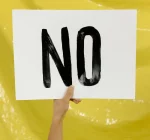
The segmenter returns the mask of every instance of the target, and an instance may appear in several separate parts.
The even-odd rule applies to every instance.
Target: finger
[[[78,102],[81,102],[81,99],[74,99]]]
[[[71,99],[69,100],[74,101],[81,102],[81,99]]]
[[[79,99],[70,99],[71,101],[77,104],[82,101]]]
[[[73,97],[74,87],[75,86],[71,86],[67,88],[65,95],[63,99],[66,101],[68,101]]]

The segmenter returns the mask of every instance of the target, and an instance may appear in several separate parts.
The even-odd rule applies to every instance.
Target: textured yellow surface
[[[138,11],[137,40],[137,44],[136,87],[136,100],[84,100],[78,105],[71,104],[69,112],[68,112],[64,122],[64,140],[136,140],[150,140],[150,0],[95,0],[93,1],[87,0],[15,0],[2,0],[0,6],[0,140],[46,140],[48,134],[52,113],[52,101],[48,100],[38,101],[15,101],[14,76],[13,47],[12,36],[12,20],[11,13],[12,9],[120,9],[122,8],[127,9],[136,8]]]

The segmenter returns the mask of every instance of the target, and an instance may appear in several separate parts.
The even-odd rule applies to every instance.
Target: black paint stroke
[[[50,63],[49,54],[50,54],[54,61],[61,77],[65,85],[68,86],[72,85],[72,78],[71,61],[70,50],[69,39],[69,35],[67,27],[63,27],[61,31],[62,47],[63,51],[64,65],[63,65],[59,56],[56,50],[51,38],[48,33],[46,29],[42,29],[42,57],[43,75],[43,82],[45,87],[47,88],[51,87],[51,82],[50,67]]]
[[[101,37],[99,33],[94,27],[88,26],[83,28],[78,32],[77,41],[77,66],[78,74],[78,78],[81,84],[83,84],[85,86],[91,86],[95,85],[100,81],[101,73],[101,50],[100,52],[101,46]],[[86,77],[85,66],[84,49],[84,40],[86,35],[90,35],[93,39],[93,48],[92,57],[93,55],[92,62],[92,77],[91,79],[87,79]]]

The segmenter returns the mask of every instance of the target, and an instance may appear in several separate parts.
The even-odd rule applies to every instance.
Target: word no
[[[78,78],[80,83],[85,86],[91,86],[95,85],[100,81],[101,73],[101,37],[98,31],[94,27],[88,26],[83,28],[78,31],[77,40],[77,66]],[[64,66],[58,54],[50,36],[49,35],[47,31],[47,29],[42,29],[42,60],[43,78],[44,87],[49,88],[51,87],[51,79],[50,68],[50,64],[49,53],[55,63],[61,77],[65,85],[68,86],[72,85],[72,72],[70,51],[69,36],[68,29],[69,28],[65,27],[61,29],[62,51],[63,49]],[[86,78],[85,66],[84,49],[84,40],[86,35],[90,35],[92,37],[93,41],[92,60],[92,78],[88,79],[89,78]]]

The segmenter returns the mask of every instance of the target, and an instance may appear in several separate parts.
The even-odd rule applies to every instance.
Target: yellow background
[[[48,100],[38,101],[15,101],[14,74],[13,48],[12,33],[12,9],[133,9],[133,8],[138,10],[137,39],[137,53],[136,76],[136,100],[84,100],[78,105],[71,104],[70,109],[64,121],[64,140],[136,140],[150,140],[150,0],[95,0],[93,1],[87,0],[19,0],[1,0],[0,9],[0,140],[46,140],[48,135],[52,114],[52,101]]]

